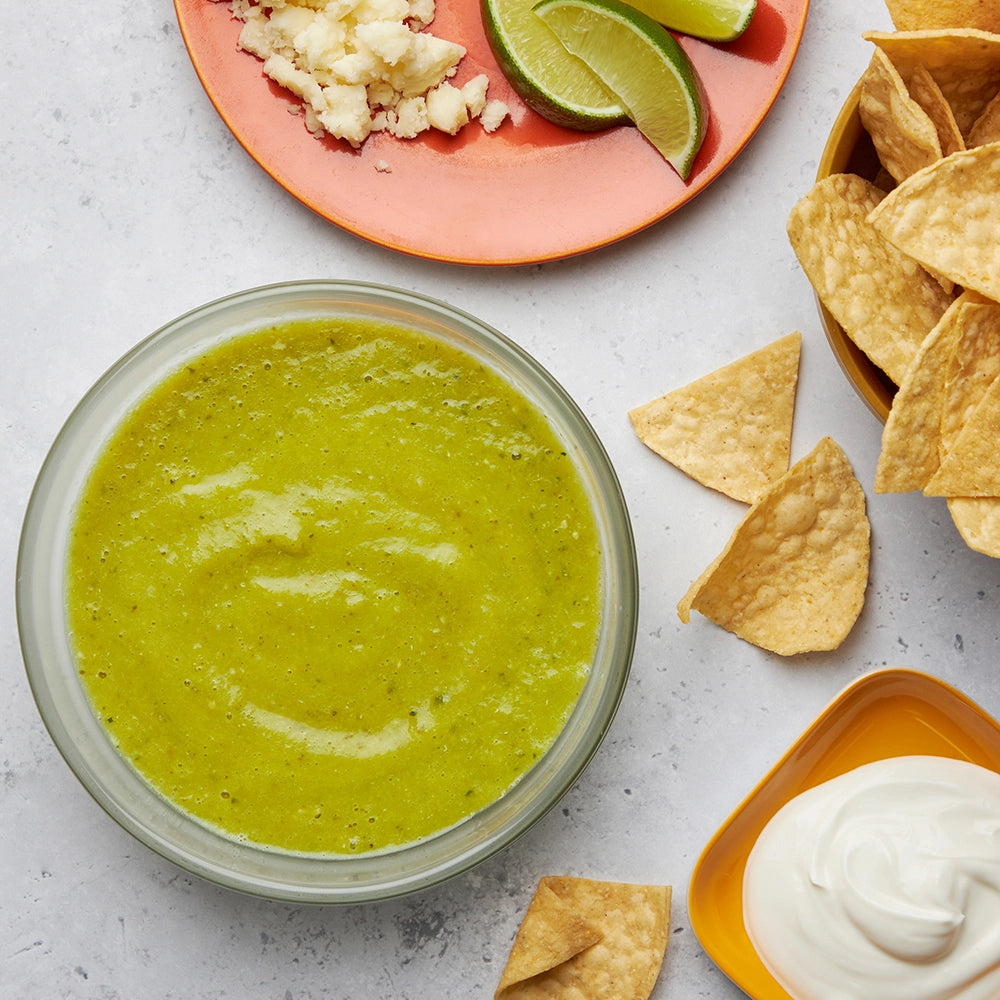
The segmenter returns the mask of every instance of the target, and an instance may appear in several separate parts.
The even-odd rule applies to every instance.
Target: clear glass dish
[[[598,748],[613,719],[629,675],[636,635],[638,596],[636,555],[626,504],[610,460],[588,420],[552,376],[508,338],[464,312],[415,293],[364,283],[336,281],[303,281],[255,288],[206,304],[169,323],[133,349],[100,378],[69,417],[42,466],[26,512],[19,551],[16,586],[18,627],[26,672],[43,722],[67,763],[100,806],[139,841],[187,871],[221,885],[265,897],[298,902],[343,903],[389,898],[426,888],[473,867],[509,845],[543,816],[575,782]],[[601,542],[603,602],[599,639],[589,677],[569,720],[547,753],[510,791],[484,809],[438,835],[392,851],[347,857],[292,854],[244,843],[208,828],[156,793],[115,748],[79,680],[67,626],[64,591],[67,548],[77,498],[109,435],[137,402],[178,366],[222,341],[280,321],[333,316],[370,318],[405,326],[461,348],[492,368],[544,412],[575,462],[590,499]]]

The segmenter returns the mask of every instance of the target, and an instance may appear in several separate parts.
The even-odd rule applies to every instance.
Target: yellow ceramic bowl
[[[859,111],[860,82],[852,91],[837,117],[822,154],[817,174],[817,180],[839,173],[852,173],[873,181],[879,171],[879,162],[869,136],[862,126]],[[887,417],[897,387],[850,339],[839,324],[822,304],[818,303],[822,324],[831,347],[847,378],[870,410],[883,422]]]
[[[926,674],[902,669],[890,669],[869,673],[848,687],[815,721],[735,811],[707,845],[695,867],[689,891],[689,911],[693,929],[708,954],[739,987],[756,1000],[790,1000],[789,995],[769,973],[753,948],[742,918],[742,882],[747,859],[761,831],[784,804],[805,790],[869,762],[896,756],[927,755],[960,758],[1000,772],[1000,724],[955,689]]]

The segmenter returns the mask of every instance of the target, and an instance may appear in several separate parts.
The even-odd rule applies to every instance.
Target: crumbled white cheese
[[[454,135],[469,121],[468,109],[461,90],[447,82],[443,82],[428,92],[426,100],[428,120],[431,126],[441,131]]]
[[[471,118],[476,118],[481,114],[486,104],[488,84],[488,77],[484,74],[480,74],[467,82],[462,88],[462,95]]]
[[[429,128],[426,99],[423,95],[401,98],[394,108],[387,111],[389,122],[388,131],[398,138],[412,138]]]
[[[435,15],[435,0],[410,0],[410,21],[415,30],[420,30],[427,27],[432,22]]]
[[[478,117],[483,129],[489,133],[496,131],[509,114],[509,107],[503,102],[499,100],[489,100]]]
[[[505,103],[486,100],[489,79],[482,73],[459,88],[449,83],[466,52],[464,46],[439,38],[423,30],[434,18],[434,0],[230,0],[233,15],[243,22],[238,45],[262,60],[265,74],[303,100],[305,126],[316,135],[329,134],[359,147],[371,132],[386,131],[399,138],[412,138],[431,127],[454,135],[471,120],[479,118],[485,130],[492,133],[509,113]]]

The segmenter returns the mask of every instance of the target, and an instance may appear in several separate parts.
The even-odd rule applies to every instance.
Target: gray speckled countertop
[[[184,49],[171,3],[58,4],[39,0],[7,9],[0,141],[6,175],[0,202],[6,238],[0,256],[4,363],[0,368],[0,563],[7,596],[0,610],[0,667],[6,694],[0,738],[0,994],[13,998],[241,998],[491,998],[521,915],[540,875],[555,873],[673,884],[672,938],[654,998],[742,996],[704,953],[689,925],[685,894],[696,858],[714,831],[819,711],[853,678],[888,664],[927,670],[953,683],[992,713],[1000,712],[998,668],[1000,565],[965,548],[940,501],[872,493],[881,427],[848,386],[822,335],[812,294],[787,243],[784,226],[790,206],[810,187],[827,129],[870,55],[862,30],[891,27],[881,0],[813,4],[798,58],[771,115],[728,171],[682,211],[619,245],[561,262],[516,268],[478,269],[418,260],[365,242],[321,220],[280,189],[238,146],[206,98]],[[190,877],[129,838],[96,806],[62,761],[39,720],[23,671],[15,626],[13,586],[19,527],[34,478],[54,435],[86,388],[126,349],[180,312],[241,287],[320,275],[373,280],[423,291],[480,316],[534,353],[573,394],[600,433],[617,468],[633,516],[643,585],[638,647],[622,707],[598,756],[559,806],[515,845],[471,873],[408,899],[346,908],[300,907],[245,897]],[[792,458],[829,433],[843,446],[868,494],[874,549],[867,605],[851,637],[837,652],[786,660],[761,652],[698,617],[682,627],[673,609],[690,582],[721,548],[744,510],[659,461],[633,437],[626,410],[797,328],[804,338]]]

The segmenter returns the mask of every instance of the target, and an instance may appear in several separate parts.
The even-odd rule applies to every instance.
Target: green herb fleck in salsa
[[[580,693],[595,649],[601,596],[599,541],[593,515],[576,469],[543,415],[495,373],[458,349],[404,328],[347,319],[296,322],[237,338],[190,362],[152,391],[123,422],[95,465],[77,508],[70,548],[67,601],[73,641],[85,687],[117,748],[158,792],[195,817],[235,837],[295,852],[360,853],[412,842],[452,825],[501,796],[550,746]]]

